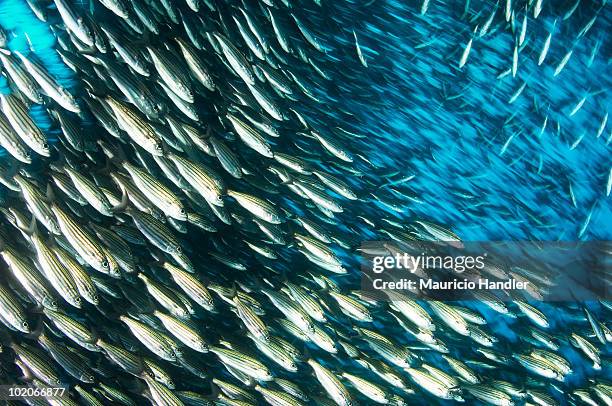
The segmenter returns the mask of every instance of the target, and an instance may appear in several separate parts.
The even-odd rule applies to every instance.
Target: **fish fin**
[[[44,200],[45,200],[46,203],[53,203],[51,202],[55,201],[55,194],[52,187],[51,183],[47,183],[46,191]]]
[[[19,225],[17,225],[18,228],[25,233],[30,236],[36,233],[37,231],[36,217],[33,214],[31,219],[30,224],[27,228],[25,228]]]
[[[98,99],[100,102],[105,100],[104,99],[108,96],[106,94],[102,93],[98,90],[94,90],[93,88],[89,87],[87,87],[86,91],[91,98]]]
[[[122,188],[122,196],[121,201],[118,205],[114,206],[111,210],[113,212],[119,212],[124,211],[127,207],[129,202],[129,198],[128,193],[126,188]]]
[[[15,359],[15,363],[19,368],[23,374],[24,375],[16,379],[17,382],[30,383],[34,378],[34,376],[31,371],[20,359]]]
[[[211,392],[209,395],[205,395],[203,396],[204,398],[212,401],[218,398],[220,393],[220,390],[218,386],[211,380],[210,381],[210,386]]]
[[[284,269],[280,270],[281,279],[282,283],[286,285],[286,283],[290,282],[287,276],[286,271],[287,270]]]

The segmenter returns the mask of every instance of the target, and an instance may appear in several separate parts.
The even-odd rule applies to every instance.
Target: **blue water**
[[[495,79],[499,74],[512,66],[514,37],[507,30],[497,27],[502,20],[502,1],[492,26],[497,31],[474,39],[468,61],[462,70],[458,68],[459,59],[476,23],[461,19],[463,1],[454,9],[448,4],[432,1],[426,16],[420,16],[418,2],[384,1],[363,9],[356,20],[348,8],[336,9],[335,18],[344,22],[345,48],[351,46],[353,28],[357,33],[369,66],[360,70],[371,97],[349,101],[363,126],[356,130],[378,136],[367,157],[384,166],[416,177],[406,185],[421,202],[410,202],[408,212],[447,224],[466,240],[524,239],[559,240],[593,239],[608,240],[612,237],[612,204],[606,193],[606,183],[612,163],[610,123],[596,139],[601,120],[609,110],[611,77],[609,67],[611,17],[610,6],[603,10],[585,36],[577,40],[577,33],[595,13],[596,6],[586,1],[567,21],[559,21],[569,6],[545,7],[537,20],[529,13],[526,39],[519,56],[517,76]],[[494,2],[471,1],[470,16],[481,12],[480,21],[487,18],[495,6]],[[554,25],[549,53],[541,67],[536,64],[544,40]],[[572,57],[559,75],[553,76],[555,68],[569,49],[573,49]],[[571,109],[586,95],[590,95],[581,109],[570,118]],[[525,81],[527,86],[513,104],[507,103],[514,93]],[[516,17],[518,31],[524,14],[521,10]],[[598,43],[600,47],[590,63],[591,51]],[[569,191],[570,182],[577,206],[572,204]],[[585,231],[581,231],[592,209],[592,215]],[[358,58],[348,49],[343,57]],[[380,205],[391,216],[403,217]],[[572,150],[571,146],[583,135],[582,141]],[[540,134],[546,115],[547,127]],[[444,101],[443,92],[451,99]]]
[[[27,56],[37,59],[57,81],[61,85],[68,89],[73,89],[76,85],[73,73],[62,61],[55,49],[56,41],[49,24],[39,21],[24,0],[1,0],[0,5],[0,25],[6,31],[9,40],[8,47],[10,51],[18,51]],[[33,104],[30,109],[30,113],[38,126],[46,131],[51,129],[51,120],[44,107]],[[12,92],[5,77],[0,77],[0,92],[6,94]],[[49,21],[57,23],[57,16]],[[54,134],[50,133],[49,140],[53,140]]]
[[[343,123],[342,127],[368,137],[351,152],[363,155],[375,164],[377,173],[399,172],[391,180],[415,176],[394,188],[414,199],[402,199],[401,214],[380,203],[366,215],[370,218],[393,217],[400,223],[419,217],[445,224],[465,240],[612,240],[612,198],[606,195],[606,184],[612,164],[610,123],[598,139],[596,135],[602,120],[610,108],[610,33],[612,16],[607,5],[584,38],[576,35],[593,16],[598,6],[586,1],[568,20],[560,21],[570,5],[546,6],[537,21],[529,14],[526,41],[520,52],[517,75],[496,79],[499,74],[511,67],[514,38],[501,24],[501,4],[489,34],[474,38],[467,64],[459,70],[459,59],[476,23],[468,21],[479,13],[479,21],[488,18],[496,3],[472,0],[466,18],[462,18],[464,5],[432,1],[426,16],[419,15],[420,2],[383,0],[368,5],[347,6],[347,2],[325,5],[332,26],[322,25],[319,34],[338,70],[349,75],[334,74],[335,81],[329,84],[311,77],[314,91],[330,103],[330,116],[336,116],[337,106],[353,113],[354,118]],[[23,0],[0,0],[0,25],[11,32],[9,49],[30,52],[25,33],[30,40],[34,54],[61,84],[71,89],[76,85],[71,71],[63,65],[54,49],[55,41],[48,25],[38,21]],[[519,346],[517,330],[528,321],[502,317],[483,306],[471,304],[486,317],[491,331],[504,340],[509,349]],[[584,356],[565,344],[561,352],[572,364],[576,372],[567,379],[570,385],[585,383],[585,377],[595,374]],[[569,312],[554,304],[537,304],[551,322],[551,330],[565,325]],[[43,106],[33,106],[31,112],[43,130],[51,126]],[[369,68],[360,67],[353,43],[352,30],[356,31]],[[536,64],[543,42],[551,29],[553,33],[550,49],[542,67]],[[571,48],[574,54],[558,77],[553,76],[556,66]],[[353,181],[363,199],[370,192],[360,179]],[[303,18],[315,28],[320,19],[306,10]],[[568,116],[576,104],[588,94],[585,104],[574,116]],[[509,99],[524,82],[527,87],[511,105]],[[381,186],[375,193],[393,196],[390,186]],[[298,208],[287,198],[284,203],[300,215]],[[594,313],[601,315],[600,305],[589,303]],[[5,81],[0,84],[2,93],[10,91]],[[517,11],[517,30],[524,12]],[[574,194],[575,206],[569,192],[570,184]],[[379,186],[389,182],[379,177]],[[601,374],[610,377],[609,368]],[[541,131],[546,116],[548,125]],[[364,233],[363,238],[376,238]]]
[[[517,75],[497,80],[496,76],[511,66],[514,39],[508,31],[499,27],[503,11],[500,6],[489,34],[474,39],[468,61],[462,70],[458,69],[458,62],[475,24],[461,18],[463,4],[455,8],[433,1],[425,17],[420,15],[418,4],[386,0],[368,6],[334,8],[333,18],[344,23],[335,37],[319,34],[323,41],[333,45],[328,57],[358,65],[352,42],[352,29],[356,31],[369,67],[361,69],[358,80],[348,84],[369,95],[366,99],[352,95],[335,99],[358,118],[356,132],[369,134],[367,158],[382,167],[416,177],[404,185],[417,198],[408,204],[403,215],[382,205],[378,207],[390,216],[405,218],[417,215],[448,225],[465,240],[528,239],[553,240],[612,239],[612,206],[604,191],[612,162],[609,143],[611,135],[609,124],[599,138],[594,137],[610,105],[609,40],[604,34],[610,30],[611,17],[608,8],[603,10],[585,36],[577,40],[577,33],[594,14],[595,5],[580,7],[567,21],[561,21],[567,7],[545,8],[537,20],[529,13],[526,40],[520,53]],[[64,65],[54,50],[55,40],[48,25],[38,20],[23,0],[0,1],[0,23],[10,34],[9,48],[29,54],[28,37],[35,55],[63,86],[72,89],[75,85],[72,72]],[[494,7],[493,2],[471,2],[469,15],[481,14],[480,20],[488,18]],[[551,29],[553,33],[550,49],[542,67],[536,63],[543,42]],[[42,128],[49,129],[50,121],[42,107],[34,105],[31,112]],[[574,55],[559,76],[552,77],[557,64],[571,47]],[[585,95],[590,95],[581,109],[572,118],[567,115]],[[512,105],[507,102],[524,81],[527,87]],[[523,14],[519,11],[516,24],[519,31]],[[10,91],[3,77],[0,91]],[[575,208],[569,193],[570,183],[576,200]],[[544,132],[539,134],[546,115],[548,119]],[[582,140],[572,151],[571,146],[582,136]],[[598,43],[599,47],[591,61],[591,53]],[[443,100],[443,93],[452,100]]]
[[[530,12],[525,42],[519,53],[517,74],[497,79],[498,75],[512,66],[514,37],[502,26],[502,1],[489,33],[482,37],[475,36],[466,66],[459,70],[459,60],[476,24],[462,17],[464,2],[432,2],[426,15],[419,15],[420,2],[406,2],[389,0],[351,8],[340,4],[329,12],[338,24],[340,34],[332,39],[321,36],[350,76],[350,82],[333,95],[333,102],[343,104],[355,117],[342,123],[343,127],[368,137],[356,150],[378,166],[381,173],[399,172],[391,180],[415,176],[395,189],[413,198],[397,212],[380,202],[368,217],[376,222],[383,216],[395,218],[398,223],[405,224],[416,216],[445,224],[465,240],[610,240],[612,236],[612,196],[606,196],[606,186],[612,163],[610,123],[597,138],[602,120],[610,108],[610,32],[612,17],[609,6],[600,12],[594,24],[584,37],[577,39],[577,34],[593,16],[598,6],[585,1],[569,19],[560,21],[572,2],[547,4],[536,21]],[[501,339],[501,349],[518,352],[526,345],[518,339],[518,332],[531,323],[525,317],[505,318],[476,302],[464,302],[484,315],[492,332]],[[568,343],[564,342],[558,352],[571,362],[574,372],[566,380],[567,387],[581,387],[589,376],[612,377],[609,365],[599,372]],[[535,303],[550,321],[551,331],[566,329],[571,313],[560,303]],[[471,1],[468,16],[481,13],[480,21],[489,17],[496,2]],[[353,43],[353,29],[357,34],[369,68],[360,67]],[[553,33],[548,55],[540,67],[537,62],[543,44],[551,29]],[[572,56],[560,74],[554,76],[555,68],[571,48]],[[474,355],[472,349],[453,349],[452,354],[462,360]],[[597,302],[584,303],[594,314],[605,315]],[[573,116],[569,114],[584,96],[587,102]],[[509,104],[512,95],[525,83],[525,88],[518,98]],[[517,14],[518,30],[523,17],[522,11]]]

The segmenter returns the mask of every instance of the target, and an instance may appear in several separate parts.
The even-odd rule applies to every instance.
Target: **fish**
[[[119,276],[113,266],[113,259],[92,234],[90,231],[81,226],[67,213],[55,204],[51,204],[51,209],[57,220],[61,233],[65,236],[69,243],[79,255],[82,258],[91,266],[100,272],[115,276]]]
[[[354,404],[350,394],[346,388],[334,374],[315,360],[310,358],[307,362],[311,367],[316,375],[317,379],[336,404],[342,406],[349,406]]]
[[[236,350],[212,346],[211,345],[210,351],[218,357],[226,365],[244,373],[249,376],[264,381],[269,381],[273,379],[271,373],[265,365],[258,360],[248,356]]]
[[[10,291],[7,287],[0,287],[0,311],[2,320],[12,328],[25,333],[30,333],[30,327],[26,317],[25,311],[18,300]]]
[[[257,131],[234,115],[228,114],[227,117],[231,122],[242,141],[254,150],[267,158],[273,158],[274,155],[269,144],[267,142]]]
[[[280,224],[282,220],[281,216],[275,208],[269,203],[264,200],[258,198],[244,193],[228,190],[227,194],[235,199],[241,206],[260,219],[272,224]]]
[[[19,89],[31,102],[39,104],[43,103],[43,95],[40,88],[34,79],[30,75],[15,59],[12,55],[5,55],[4,53],[0,53],[0,59],[7,73]]]
[[[156,69],[163,83],[167,84],[174,94],[178,95],[183,100],[188,103],[193,103],[194,99],[193,92],[190,81],[181,66],[174,63],[167,53],[151,47],[147,47],[147,50]]]
[[[182,203],[179,199],[168,187],[145,171],[133,165],[128,162],[124,162],[122,166],[130,175],[134,183],[141,191],[145,195],[163,212],[169,216],[180,221],[186,221],[187,217],[186,211]]]
[[[8,122],[13,130],[26,145],[39,155],[46,157],[50,157],[50,146],[46,136],[36,125],[28,113],[24,104],[14,95],[0,95],[0,106],[5,118],[4,125]],[[13,152],[19,146],[11,145]]]
[[[534,285],[520,294],[474,293],[473,300],[443,300],[420,289],[370,289],[365,256],[426,255],[442,248],[463,255],[475,240],[528,240],[545,253],[549,243],[578,237],[585,248],[610,239],[605,220],[612,175],[607,157],[608,127],[605,34],[609,24],[603,5],[573,2],[560,10],[541,1],[454,4],[385,2],[348,3],[271,1],[251,2],[104,0],[87,4],[54,0],[53,6],[29,0],[23,16],[19,5],[0,4],[0,202],[0,346],[3,383],[68,389],[54,404],[144,404],[321,405],[476,403],[500,404],[609,403],[611,389],[605,378],[610,339],[608,301],[550,301],[545,298],[570,273],[555,266],[543,271],[529,254],[503,263],[490,252],[480,272],[464,272],[467,278],[511,279]],[[420,280],[436,280],[446,272],[422,268],[406,276]],[[600,286],[608,280],[604,269],[590,270]],[[373,277],[395,277],[387,269]]]
[[[12,248],[6,246],[3,241],[2,250],[0,254],[3,260],[9,268],[13,276],[26,291],[39,303],[43,306],[54,310],[58,310],[58,302],[44,278],[32,262],[21,258],[20,254]]]
[[[27,146],[25,146],[4,115],[0,115],[0,146],[3,148],[16,159],[21,162],[29,165],[32,161],[31,155]]]
[[[230,65],[236,74],[248,85],[255,85],[255,80],[254,75],[250,67],[243,54],[224,36],[220,34],[215,34],[215,37]]]
[[[44,94],[52,99],[65,109],[71,112],[80,113],[81,109],[74,95],[67,89],[57,82],[57,80],[50,75],[42,65],[28,58],[18,51],[15,53],[23,64],[27,71],[38,84]]]
[[[163,147],[159,136],[151,125],[138,114],[135,110],[124,103],[109,96],[105,100],[112,110],[113,114],[117,119],[118,126],[122,129],[140,146],[153,155],[163,155]]]
[[[460,69],[464,67],[468,60],[471,51],[473,40],[473,38],[470,38],[470,39],[465,46],[463,52],[459,61],[459,65],[458,65]]]

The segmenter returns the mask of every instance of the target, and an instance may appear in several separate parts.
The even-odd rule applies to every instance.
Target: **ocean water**
[[[323,23],[326,30],[317,34],[338,66],[358,63],[352,47],[352,30],[357,33],[368,66],[347,79],[334,76],[338,81],[318,82],[315,91],[338,107],[353,113],[356,120],[344,124],[358,133],[372,135],[364,145],[364,154],[384,172],[397,171],[404,176],[415,176],[408,183],[413,200],[399,213],[380,204],[381,211],[399,219],[420,216],[448,225],[465,240],[572,240],[583,239],[608,240],[612,239],[612,205],[605,193],[612,162],[609,144],[612,136],[609,125],[596,137],[602,121],[609,109],[611,78],[609,73],[611,13],[596,2],[583,2],[567,21],[562,20],[570,5],[552,2],[536,21],[529,15],[526,38],[519,54],[517,75],[496,79],[498,75],[511,67],[514,37],[497,25],[504,10],[500,4],[484,1],[468,1],[468,13],[463,5],[432,1],[425,15],[420,15],[418,2],[377,1],[367,6],[359,4],[325,4],[324,9],[331,17]],[[69,89],[76,87],[72,71],[65,66],[54,49],[56,41],[48,24],[39,21],[23,0],[5,0],[0,5],[0,23],[10,34],[9,48],[26,53],[33,52],[60,84]],[[492,31],[481,37],[472,33],[470,19],[489,14],[497,9]],[[34,105],[31,112],[42,129],[50,130],[50,121],[43,107]],[[547,57],[540,67],[536,63],[547,34],[553,32]],[[457,67],[466,43],[473,37],[471,52],[463,70]],[[554,76],[555,69],[568,50],[574,50],[570,60],[559,76]],[[579,32],[601,6],[597,19],[585,36],[576,39]],[[305,10],[300,18],[316,25],[320,16]],[[507,102],[524,83],[525,88],[513,104]],[[585,97],[584,105],[572,117],[569,112]],[[520,30],[524,11],[516,16],[515,29]],[[0,88],[3,92],[11,91],[3,76]],[[76,7],[86,12],[90,4],[76,3]],[[57,22],[58,16],[50,11],[51,22]]]
[[[607,5],[584,37],[576,39],[578,33],[600,7],[596,2],[583,2],[568,20],[561,22],[571,2],[547,2],[545,11],[536,21],[529,15],[525,43],[519,53],[517,75],[496,79],[499,74],[512,66],[514,39],[508,31],[499,29],[482,37],[474,37],[468,60],[462,70],[458,68],[459,60],[476,24],[469,21],[475,15],[488,16],[497,8],[496,27],[503,14],[503,2],[470,1],[468,18],[463,18],[464,2],[431,2],[425,17],[419,14],[419,2],[376,1],[369,6],[347,7],[336,3],[328,5],[340,31],[333,39],[342,52],[333,53],[341,60],[351,57],[352,29],[357,32],[368,66],[342,86],[347,88],[337,100],[357,116],[356,120],[345,124],[355,126],[357,132],[377,135],[366,156],[388,170],[397,170],[413,179],[407,183],[417,201],[408,204],[403,215],[381,206],[380,210],[400,218],[418,215],[448,224],[466,240],[536,239],[541,240],[609,239],[612,228],[611,201],[606,196],[606,185],[612,161],[610,150],[610,126],[597,138],[598,129],[610,106],[610,37],[611,14]],[[539,53],[549,32],[553,33],[549,51],[543,64],[537,65]],[[568,50],[573,50],[571,58],[561,73],[555,77],[553,72]],[[588,97],[581,109],[570,118],[569,113],[583,97]],[[511,97],[526,82],[526,87],[516,101],[509,103]],[[516,31],[520,30],[524,11],[516,14]],[[570,183],[575,199],[575,207],[569,193]],[[581,233],[588,216],[591,221]],[[541,131],[547,117],[547,126]]]
[[[404,176],[415,176],[407,184],[415,199],[403,207],[404,214],[379,205],[384,213],[399,219],[420,216],[451,226],[464,240],[612,240],[612,205],[605,193],[612,162],[610,144],[612,133],[608,124],[599,138],[595,137],[611,103],[610,44],[611,12],[597,2],[582,2],[568,20],[562,20],[574,2],[545,2],[545,10],[536,21],[529,14],[526,38],[519,54],[517,76],[495,77],[512,66],[513,36],[498,26],[503,12],[502,4],[486,1],[468,1],[468,13],[463,2],[432,1],[425,15],[421,15],[419,2],[399,2],[386,0],[367,5],[331,2],[323,7],[329,18],[321,23],[325,30],[317,33],[337,66],[358,64],[353,44],[352,30],[356,31],[368,66],[347,79],[340,77],[330,83],[322,82],[314,90],[331,103],[354,114],[355,121],[342,123],[358,133],[371,135],[362,152],[384,172],[398,171]],[[55,39],[48,25],[38,20],[23,0],[5,0],[0,3],[0,24],[10,33],[9,49],[34,53],[59,83],[71,90],[76,86],[72,71],[65,66],[54,49]],[[482,37],[471,32],[476,17],[488,16],[497,9],[491,32]],[[43,107],[34,105],[32,113],[41,127],[50,130],[50,121]],[[553,33],[547,57],[541,66],[536,65],[539,53],[549,32]],[[315,25],[326,15],[305,9],[300,18]],[[467,43],[474,36],[467,64],[459,70],[458,62]],[[554,76],[555,69],[568,50],[574,50],[570,60],[558,76]],[[596,20],[586,35],[577,40],[577,35],[601,7]],[[568,115],[584,96],[588,99],[574,116]],[[525,82],[526,87],[513,104],[507,102]],[[516,14],[515,30],[520,31],[524,11]],[[1,77],[0,91],[9,92],[5,77]],[[91,5],[77,1],[76,7],[86,12]],[[57,13],[49,12],[50,23],[58,21]]]
[[[401,225],[419,218],[446,225],[465,241],[528,240],[551,241],[612,240],[612,198],[605,193],[612,166],[610,123],[596,136],[610,108],[610,63],[612,11],[600,2],[582,1],[574,13],[563,20],[574,2],[548,2],[537,20],[530,12],[524,44],[520,49],[516,74],[499,75],[512,68],[515,37],[502,27],[504,2],[476,1],[460,2],[431,1],[425,16],[420,14],[421,1],[365,1],[324,2],[321,9],[306,0],[293,10],[315,34],[325,48],[329,61],[323,67],[332,79],[327,82],[311,74],[304,74],[314,94],[324,102],[325,115],[314,101],[306,99],[301,107],[306,118],[320,126],[337,125],[366,137],[354,141],[355,167],[364,168],[365,176],[353,182],[363,202],[346,203],[346,212],[362,215],[379,224],[381,218],[392,218]],[[62,85],[78,93],[78,82],[53,49],[56,44],[49,25],[59,22],[51,4],[49,24],[39,22],[23,0],[0,0],[0,24],[10,35],[9,49],[33,54]],[[517,339],[527,320],[502,317],[479,303],[464,302],[484,315],[493,334],[503,339],[498,349],[508,354],[525,345]],[[567,342],[559,352],[570,361],[575,371],[562,386],[567,391],[585,385],[591,377],[612,379],[612,371],[606,361],[600,373]],[[575,304],[537,303],[551,324],[550,331],[561,330],[570,319]],[[31,112],[37,124],[52,137],[57,132],[43,106],[33,106]],[[480,36],[474,21],[488,17],[496,9],[496,16],[488,34]],[[375,323],[399,343],[412,343],[399,328]],[[470,348],[470,341],[454,345],[450,354],[460,360]],[[553,34],[546,60],[538,67],[537,60],[548,33]],[[368,68],[361,66],[355,50],[353,30],[357,36]],[[598,302],[584,304],[598,317],[605,317],[604,309]],[[339,250],[338,255],[356,265],[359,257],[348,250]],[[525,10],[515,5],[515,30],[519,31]],[[571,49],[573,54],[560,74],[554,75],[559,63]],[[444,366],[445,362],[434,352],[425,356],[433,365]],[[373,194],[401,204],[396,208],[369,198]],[[462,69],[458,62],[471,38],[471,51]],[[289,198],[281,201],[299,217],[301,211]],[[579,32],[597,13],[597,18],[584,37]],[[379,238],[362,228],[362,240]],[[356,278],[336,278],[338,283],[354,284]],[[2,77],[1,92],[12,91]],[[318,164],[334,173],[334,168],[323,160]],[[572,116],[573,109],[586,96],[583,106]],[[564,395],[553,390],[551,394],[563,402]],[[91,4],[75,4],[85,13]],[[347,228],[360,229],[357,223],[338,226]],[[521,94],[510,103],[512,96],[524,85]],[[306,67],[295,66],[295,72],[308,72]],[[290,262],[278,268],[292,269]],[[607,346],[602,357],[610,356]],[[366,158],[375,168],[365,165]]]
[[[57,81],[61,85],[69,89],[75,88],[76,84],[72,72],[63,62],[55,50],[56,40],[51,30],[50,23],[57,22],[57,17],[51,19],[48,24],[38,20],[25,1],[21,0],[2,0],[0,4],[0,24],[7,33],[8,41],[8,47],[10,51],[18,51],[27,56],[33,55]],[[45,106],[33,104],[29,111],[37,126],[47,132],[50,143],[57,141],[57,129],[52,128],[52,123]],[[10,93],[11,89],[6,77],[2,76],[0,80],[0,91],[4,94]],[[6,151],[0,151],[0,156],[5,155]]]

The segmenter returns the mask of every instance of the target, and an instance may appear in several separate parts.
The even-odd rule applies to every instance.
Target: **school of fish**
[[[324,1],[252,0],[98,0],[88,6],[65,0],[26,0],[33,14],[52,28],[57,55],[74,74],[76,86],[64,87],[41,63],[31,42],[29,52],[10,49],[11,31],[0,30],[0,65],[11,90],[0,95],[0,144],[7,154],[0,162],[0,180],[4,193],[0,216],[0,384],[68,388],[63,397],[22,399],[30,405],[376,405],[444,404],[539,405],[612,405],[612,383],[609,363],[612,301],[544,303],[527,298],[503,301],[483,294],[479,302],[422,301],[399,292],[387,292],[388,300],[376,300],[360,290],[359,244],[366,240],[388,240],[384,247],[391,254],[420,241],[461,241],[451,227],[426,218],[396,219],[378,207],[401,213],[414,200],[405,171],[387,172],[372,161],[367,146],[377,134],[360,133],[351,112],[340,109],[335,101],[346,93],[367,98],[368,91],[346,89],[369,72],[379,56],[362,48],[363,31],[343,26],[346,42],[338,45],[325,38],[326,27],[336,25]],[[468,68],[474,43],[497,31],[511,31],[515,41],[504,76],[516,76],[525,57],[546,65],[552,34],[534,44],[529,28],[554,7],[549,0],[487,2],[468,18],[474,31],[447,62],[456,71]],[[512,267],[489,270],[491,278],[514,276],[542,285],[555,284],[553,278]],[[585,37],[599,18],[611,18],[606,1],[596,1],[575,40]],[[37,104],[46,110],[58,137],[40,128],[30,111]],[[409,18],[422,18],[442,1],[411,1]],[[582,9],[581,0],[570,1],[555,24],[563,24]],[[602,201],[609,197],[612,186],[612,168],[603,179]],[[572,49],[553,67],[555,77],[571,62]],[[597,124],[597,138],[608,133],[607,112]],[[512,105],[527,88],[524,81],[506,101]],[[497,335],[494,326],[508,322],[513,334]],[[587,103],[588,94],[569,110],[572,117]],[[549,320],[556,312],[564,312],[563,323]]]

